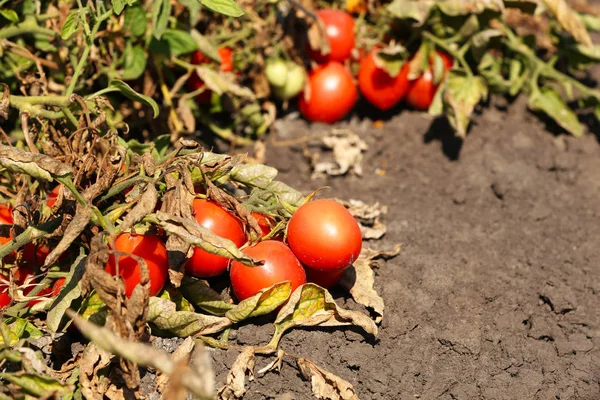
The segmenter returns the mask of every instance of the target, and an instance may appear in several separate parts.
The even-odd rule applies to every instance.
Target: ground
[[[389,229],[383,240],[364,243],[370,247],[391,249],[398,242],[405,244],[398,258],[382,263],[376,271],[376,287],[386,302],[385,315],[377,339],[362,335],[359,330],[299,330],[288,333],[280,344],[286,351],[307,357],[353,384],[361,399],[519,399],[600,399],[600,246],[600,147],[594,134],[578,139],[550,132],[555,129],[525,110],[522,99],[513,104],[496,98],[475,120],[469,136],[462,146],[454,139],[445,121],[435,121],[421,113],[405,111],[385,122],[382,128],[373,127],[371,119],[354,119],[336,126],[357,132],[370,145],[365,155],[363,176],[311,180],[309,168],[302,155],[301,148],[268,146],[266,163],[281,169],[280,179],[307,192],[324,185],[332,187],[324,196],[379,202],[390,207],[384,221]],[[285,363],[281,374],[271,372],[251,383],[244,400],[267,399],[289,391],[296,400],[312,398],[310,386],[291,365]],[[329,127],[294,120],[280,123],[275,134],[280,141],[326,131]],[[273,330],[267,325],[242,327],[236,335],[242,344],[266,343]],[[223,384],[227,368],[235,361],[236,350],[214,352],[219,384]],[[338,293],[340,304],[350,308],[361,309]],[[268,362],[258,358],[257,370]]]

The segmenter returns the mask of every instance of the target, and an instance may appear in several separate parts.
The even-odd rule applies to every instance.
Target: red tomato
[[[144,259],[148,267],[150,278],[150,288],[149,292],[150,296],[156,296],[161,290],[167,281],[168,267],[167,251],[165,246],[158,236],[150,235],[133,235],[129,233],[121,233],[115,240],[115,250],[119,252],[131,254],[138,256]],[[132,257],[125,255],[120,255],[118,261],[118,274],[125,280],[126,296],[130,297],[134,289],[140,282],[140,267],[137,261]],[[115,255],[111,255],[106,265],[105,270],[113,275],[117,275],[117,267],[115,259]]]
[[[290,248],[303,264],[310,268],[322,271],[330,271],[343,269],[351,265],[358,257],[362,244],[362,236],[359,226],[348,210],[338,202],[326,199],[320,199],[303,205],[294,213],[288,224],[288,232],[287,237]]]
[[[409,69],[405,67],[401,69],[400,73],[395,77],[391,77],[385,70],[378,67],[375,62],[375,51],[373,51],[361,62],[358,76],[359,88],[366,99],[372,104],[381,110],[389,110],[402,100],[409,86],[408,75]]]
[[[60,185],[57,185],[48,195],[48,199],[47,197],[46,205],[49,207],[53,207],[56,202],[58,198],[60,187]]]
[[[223,72],[229,72],[233,71],[233,50],[229,48],[226,47],[217,49],[221,60],[220,70]],[[204,86],[204,83],[196,73],[192,73],[187,82],[188,90],[194,91]],[[206,58],[200,51],[195,51],[191,57],[191,63],[197,65],[210,62],[210,59]],[[203,92],[195,97],[200,104],[210,104],[212,95],[210,90],[207,89]]]
[[[315,270],[311,268],[306,267],[305,270],[306,272],[307,282],[314,283],[324,288],[329,289],[336,285],[339,281],[345,270],[345,269],[336,270],[328,271],[321,271]]]
[[[252,296],[261,290],[283,281],[290,281],[292,286],[292,291],[306,282],[306,275],[302,266],[292,251],[284,244],[278,241],[272,240],[266,240],[244,250],[244,253],[257,260],[263,260],[265,263],[261,266],[253,267],[249,267],[239,262],[232,261],[230,271],[231,284],[235,294],[240,301]]]
[[[258,212],[252,212],[251,214],[257,221],[261,229],[262,233],[262,237],[264,237],[268,235],[271,231],[273,225],[274,226],[275,225],[275,221],[269,216]]]
[[[308,120],[329,123],[335,122],[343,118],[353,107],[357,99],[357,90],[351,74],[343,65],[338,62],[330,62],[317,67],[309,73],[309,92],[299,95],[299,108],[303,116]]]
[[[7,277],[1,274],[0,275],[0,309],[1,309],[5,307],[9,304],[10,304],[11,299],[8,292],[9,286],[9,281]]]
[[[0,224],[12,225],[13,223],[13,215],[12,217],[13,210],[12,206],[7,204],[0,204]]]
[[[351,15],[342,10],[330,9],[323,9],[316,13],[318,17],[324,25],[330,46],[330,53],[325,55],[319,51],[309,48],[310,57],[315,61],[319,63],[325,63],[329,61],[334,61],[343,62],[349,58],[355,45],[354,26],[354,20]]]
[[[194,199],[193,205],[196,221],[201,225],[209,229],[214,233],[219,236],[230,240],[239,247],[245,243],[246,237],[243,225],[239,220],[216,203],[212,201],[203,199]],[[192,256],[187,262],[185,267],[188,274],[205,278],[217,276],[222,274],[227,270],[227,266],[229,262],[228,258],[212,254],[196,247]]]
[[[60,278],[54,282],[54,283],[51,290],[52,296],[52,297],[56,297],[60,292],[64,285],[66,281],[66,278],[62,277],[64,278]]]
[[[418,110],[428,110],[433,100],[439,85],[435,85],[433,81],[433,73],[431,68],[433,64],[433,55],[430,59],[430,68],[424,71],[422,75],[416,79],[410,82],[410,84],[406,94],[405,100],[408,105]],[[451,69],[453,61],[451,57],[445,53],[437,51],[437,54],[442,58],[445,67],[445,71]]]

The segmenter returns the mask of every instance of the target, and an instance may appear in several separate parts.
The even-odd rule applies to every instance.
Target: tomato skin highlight
[[[274,240],[265,240],[244,250],[245,254],[257,260],[265,260],[263,266],[249,267],[237,261],[232,261],[230,271],[230,279],[233,290],[237,299],[241,301],[255,294],[261,290],[283,281],[290,280],[292,287],[292,292],[307,281],[305,271],[298,259],[290,249],[290,248],[281,242]]]
[[[309,93],[300,93],[298,106],[303,116],[309,121],[316,122],[332,123],[340,120],[348,114],[354,106],[358,96],[358,92],[353,80],[351,73],[339,62],[332,61],[326,64],[321,65],[312,70],[309,75]]]
[[[293,215],[288,224],[287,238],[290,248],[303,264],[318,271],[332,271],[344,269],[352,264],[359,256],[362,245],[362,237],[360,229],[354,218],[346,208],[338,202],[327,199],[320,199],[302,205]]]
[[[354,26],[354,20],[352,16],[345,11],[334,9],[323,9],[316,12],[317,17],[322,21],[329,41],[331,51],[327,54],[323,54],[318,50],[313,49],[309,47],[309,55],[316,63],[325,63],[331,61],[343,62],[349,58],[355,45]]]
[[[167,280],[168,274],[168,260],[166,247],[159,237],[154,235],[135,235],[128,233],[121,233],[115,240],[115,251],[131,254],[143,258],[147,265],[150,278],[150,287],[149,292],[150,296],[155,296],[161,291]],[[138,263],[134,258],[127,255],[119,255],[118,264],[118,274],[124,279],[125,285],[125,293],[127,297],[131,296],[135,287],[140,283],[140,267]],[[105,268],[106,271],[113,275],[117,275],[116,255],[111,254]]]
[[[229,72],[233,71],[233,50],[226,47],[224,47],[217,50],[221,59],[220,70],[223,72]],[[205,83],[196,73],[192,73],[188,79],[187,83],[188,90],[193,91],[205,86]],[[198,50],[191,55],[191,63],[197,65],[209,63],[212,61],[206,57]],[[206,88],[202,93],[198,94],[195,99],[200,104],[210,104],[213,92]]]
[[[417,110],[428,110],[432,103],[439,86],[434,84],[432,68],[433,64],[433,56],[431,56],[429,61],[430,67],[419,77],[411,82],[407,91],[405,99],[406,104]],[[445,69],[444,74],[451,69],[453,62],[452,58],[445,53],[438,51],[435,52],[443,59]]]
[[[330,271],[321,271],[315,270],[311,268],[305,267],[307,282],[314,283],[324,288],[329,289],[335,286],[340,280],[345,270],[345,269],[336,270]]]
[[[400,72],[396,77],[392,77],[383,69],[377,66],[375,60],[375,51],[371,51],[361,62],[358,76],[359,88],[364,97],[372,104],[379,109],[383,111],[389,110],[401,101],[404,97],[408,89],[409,85],[408,75],[409,69],[405,63]]]
[[[246,237],[243,224],[235,217],[213,201],[202,199],[194,199],[193,205],[196,221],[201,225],[209,229],[214,233],[219,236],[230,240],[239,247],[246,242]],[[196,247],[192,256],[186,264],[185,268],[187,273],[194,276],[204,278],[214,277],[225,273],[229,262],[228,258],[212,254]]]

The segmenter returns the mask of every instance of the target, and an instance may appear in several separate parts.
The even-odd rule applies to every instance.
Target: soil
[[[356,132],[370,145],[363,163],[364,175],[310,180],[310,167],[304,158],[301,145],[289,147],[268,144],[266,163],[280,169],[280,179],[307,192],[324,185],[332,188],[321,196],[377,202],[390,207],[385,219],[388,231],[382,240],[364,243],[368,247],[390,249],[397,243],[404,243],[400,255],[376,268],[376,288],[387,304],[378,338],[365,337],[359,330],[295,330],[286,334],[280,345],[286,351],[309,358],[318,365],[352,383],[361,399],[600,399],[600,259],[600,147],[593,133],[579,139],[551,132],[555,127],[528,112],[522,99],[511,105],[497,98],[475,120],[467,140],[461,145],[443,120],[433,120],[422,113],[405,111],[376,128],[370,119],[355,119],[335,126]],[[297,400],[313,398],[309,382],[302,379],[292,360],[284,363],[281,373],[271,372],[251,382],[244,400],[271,399],[288,392]],[[331,127],[308,124],[300,119],[280,122],[275,137],[281,141],[330,131]],[[265,344],[273,332],[269,324],[244,326],[234,335],[240,344]],[[213,351],[219,386],[225,383],[226,373],[238,354],[237,350]],[[339,304],[352,309],[362,308],[338,293]],[[257,359],[257,371],[270,360]]]

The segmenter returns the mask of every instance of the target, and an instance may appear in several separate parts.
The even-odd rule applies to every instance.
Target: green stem
[[[32,226],[27,227],[22,233],[12,240],[0,246],[0,259],[1,259],[35,239],[46,235],[52,232],[60,225],[62,218],[57,218],[36,227]]]
[[[457,50],[450,45],[448,45],[445,41],[426,31],[423,31],[423,36],[448,53],[459,62],[460,65],[464,68],[466,72],[469,76],[474,76],[471,68],[464,58],[464,49]]]
[[[50,29],[44,28],[30,23],[7,27],[0,30],[0,39],[5,39],[26,34],[42,34],[50,36],[55,36],[56,32]]]

